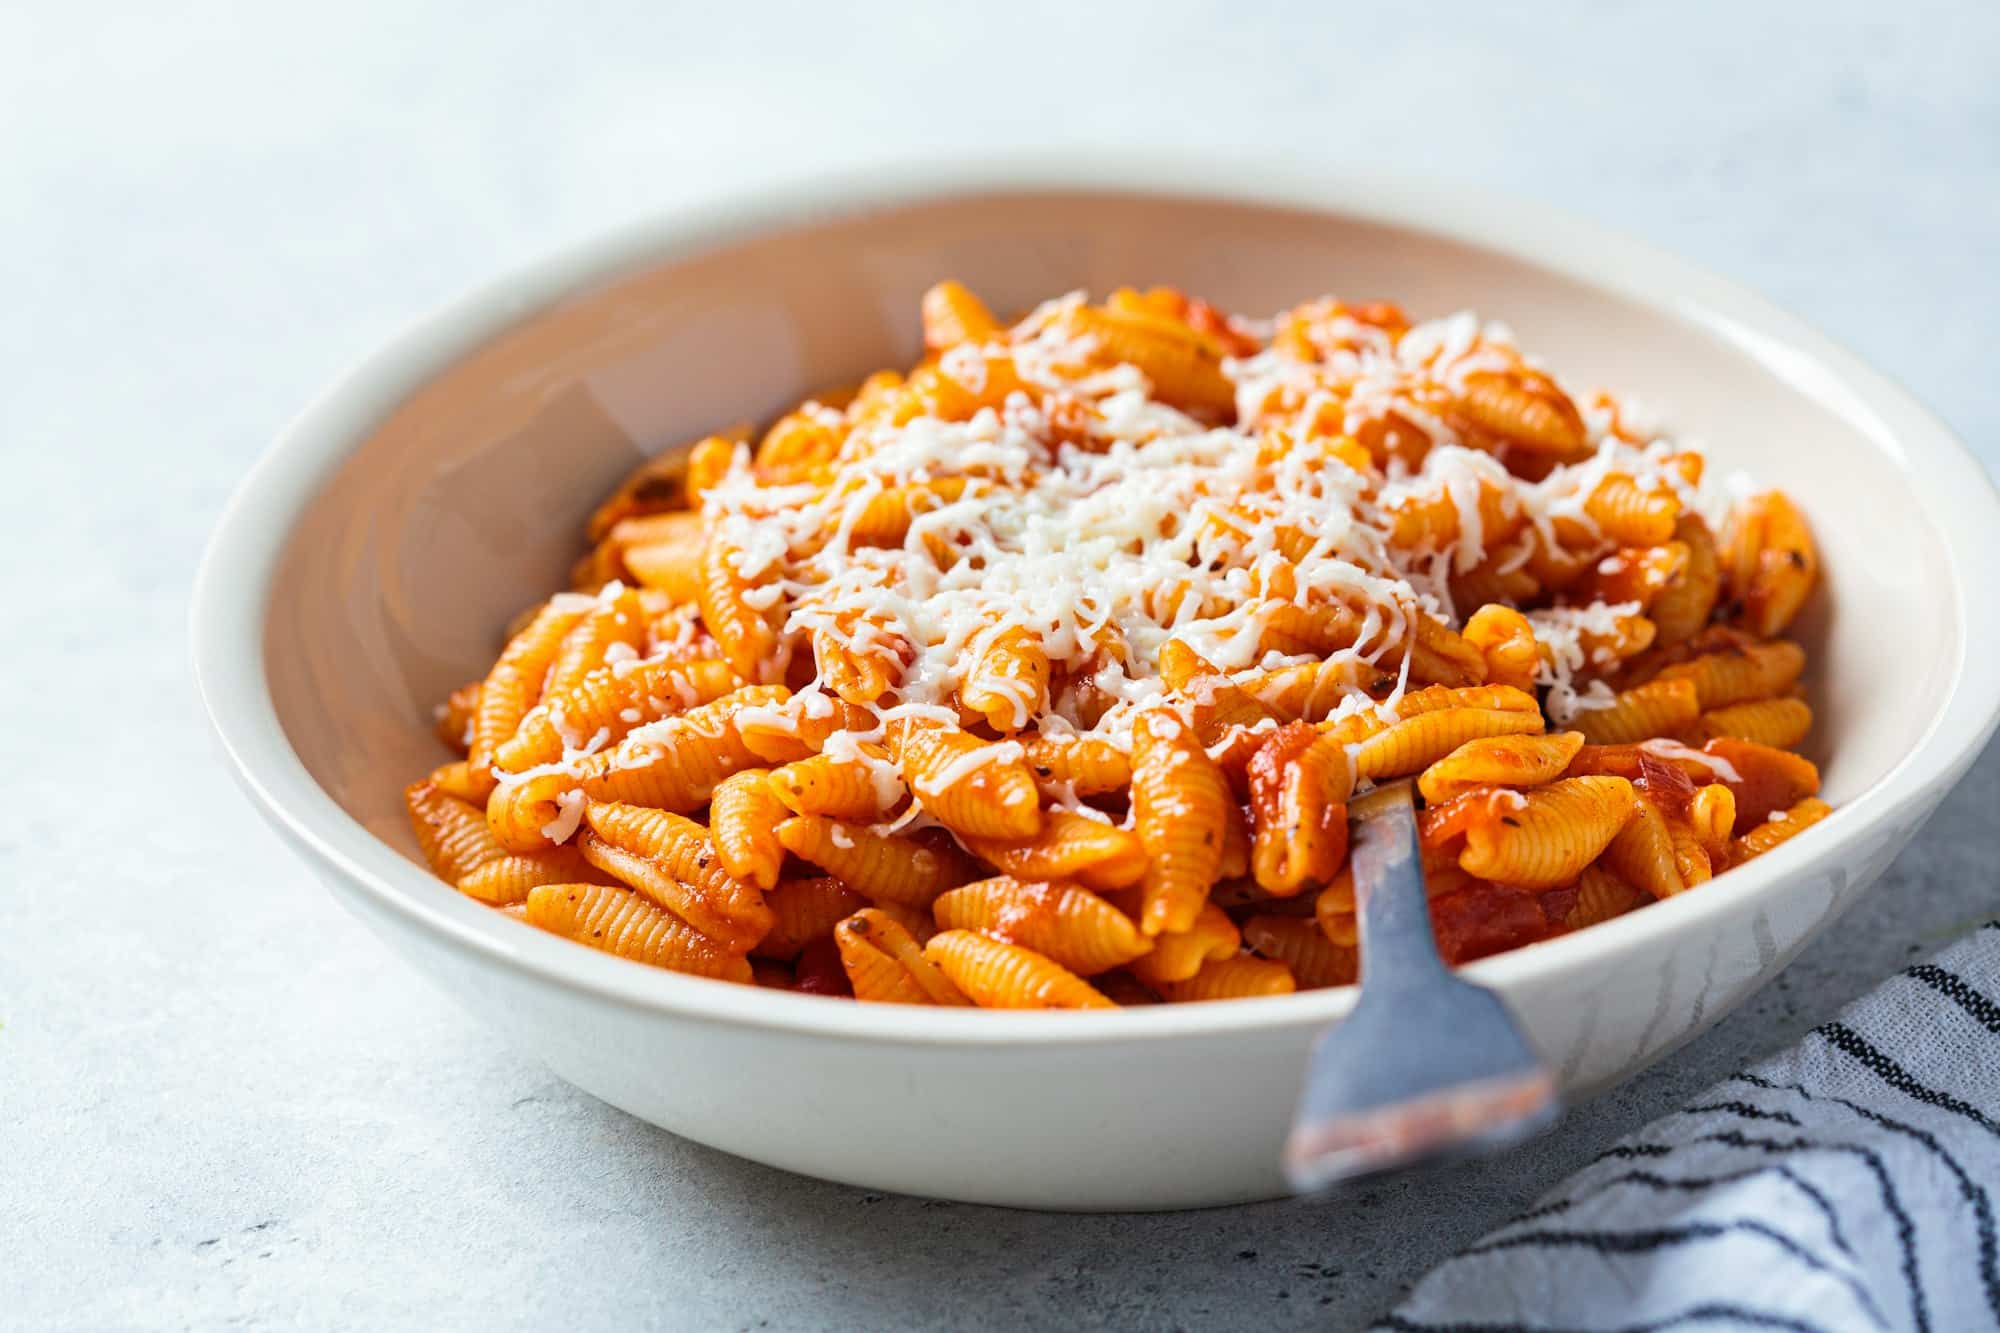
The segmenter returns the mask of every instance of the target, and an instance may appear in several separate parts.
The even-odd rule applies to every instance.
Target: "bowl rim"
[[[332,383],[284,430],[235,490],[216,523],[194,584],[189,628],[197,690],[237,778],[272,825],[388,913],[466,953],[639,1011],[796,1034],[914,1044],[993,1046],[1118,1042],[1284,1030],[1330,1023],[1352,1004],[1352,986],[1222,1004],[1163,1005],[1116,1013],[931,1010],[846,1003],[679,975],[542,935],[449,890],[355,820],[312,777],[286,737],[267,683],[264,647],[271,584],[298,520],[358,446],[403,399],[480,345],[569,296],[627,274],[760,237],[878,210],[974,195],[1103,194],[1301,209],[1445,237],[1518,259],[1704,328],[1856,424],[1899,466],[1946,551],[1957,621],[1950,686],[1917,744],[1884,775],[1812,831],[1731,874],[1730,895],[1683,894],[1597,926],[1470,964],[1465,974],[1501,991],[1580,972],[1611,955],[1640,956],[1783,888],[1810,866],[1851,862],[1872,831],[1923,805],[1972,762],[2000,719],[2000,605],[1977,599],[1968,572],[2000,569],[2000,489],[1964,443],[1902,388],[1770,301],[1691,263],[1544,206],[1451,184],[1323,170],[1307,164],[1173,154],[1045,152],[968,161],[914,161],[818,175],[677,207],[565,245],[423,315]]]

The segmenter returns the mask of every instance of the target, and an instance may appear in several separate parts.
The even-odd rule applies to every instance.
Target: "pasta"
[[[1464,314],[1417,322],[1391,304],[1312,300],[1260,323],[1165,288],[1065,296],[1004,320],[959,282],[941,282],[921,300],[922,359],[800,404],[761,430],[730,428],[644,463],[590,518],[571,586],[518,616],[486,675],[452,690],[434,717],[445,757],[404,795],[418,849],[437,875],[474,900],[588,946],[671,971],[863,1002],[982,1008],[1092,1008],[1275,995],[1354,982],[1361,968],[1346,803],[1375,784],[1414,779],[1433,928],[1451,963],[1586,928],[1710,882],[1827,818],[1815,765],[1794,751],[1812,731],[1804,649],[1784,636],[1818,582],[1819,560],[1805,516],[1783,493],[1712,485],[1702,455],[1653,433],[1609,393],[1575,394],[1496,327]]]
[[[752,956],[791,962],[809,943],[830,937],[837,923],[868,906],[870,901],[829,876],[785,881],[765,897],[774,914],[774,925],[751,950]]]
[[[920,909],[929,907],[939,894],[974,877],[969,859],[949,846],[894,834],[878,833],[864,825],[849,824],[813,816],[799,816],[784,822],[776,829],[782,846],[801,860],[818,866],[846,885],[879,903],[893,903]]]
[[[964,993],[949,980],[902,924],[877,908],[864,908],[838,922],[833,932],[855,999],[863,1001],[918,1004],[967,1005]]]
[[[1003,876],[956,888],[942,895],[933,906],[935,919],[942,929],[972,929],[1035,950],[1078,975],[1087,976],[1128,964],[1154,947],[1129,918],[1101,897],[1079,887],[1052,882],[1026,882]]]
[[[498,746],[512,737],[541,695],[543,682],[564,639],[591,604],[574,599],[552,598],[532,620],[512,637],[480,687],[470,722],[468,764],[479,794],[490,791],[497,780],[490,775]]]
[[[965,838],[964,845],[981,859],[1013,876],[1034,881],[1074,880],[1087,887],[1100,890],[1126,887],[1139,882],[1148,868],[1148,854],[1137,834],[1110,822],[1066,810],[1052,810],[1048,814],[1041,830],[1030,839],[1018,840]]]
[[[1306,723],[1293,723],[1275,730],[1257,749],[1248,767],[1254,827],[1251,870],[1258,887],[1275,896],[1293,896],[1312,886],[1325,884],[1337,873],[1348,849],[1346,800],[1352,789],[1354,764],[1337,734],[1322,734]]]
[[[496,907],[505,907],[525,902],[530,890],[541,885],[609,882],[574,846],[557,846],[537,853],[508,855],[486,862],[459,878],[456,887],[468,896]]]
[[[1147,935],[1185,931],[1193,924],[1222,868],[1227,817],[1234,804],[1225,776],[1189,726],[1170,713],[1144,713],[1134,724],[1131,817],[1148,858],[1140,923]]]
[[[669,812],[627,805],[590,803],[585,816],[589,827],[579,834],[578,845],[587,861],[602,871],[635,888],[732,952],[744,953],[769,931],[775,919],[762,894],[753,886],[728,874],[706,828]]]
[[[717,786],[710,801],[710,826],[719,859],[730,875],[748,881],[767,892],[776,886],[786,851],[776,834],[776,826],[790,815],[789,809],[771,788],[768,771],[748,768],[732,775]]]
[[[767,784],[775,799],[792,814],[824,816],[837,819],[874,821],[902,798],[904,785],[880,748],[871,747],[861,750],[862,757],[870,762],[858,763],[821,753],[779,767],[768,775]],[[885,793],[882,775],[886,770],[890,786]]]
[[[1132,962],[1130,969],[1133,976],[1159,992],[1167,985],[1189,979],[1208,962],[1222,960],[1237,955],[1242,943],[1241,931],[1235,921],[1219,906],[1211,902],[1203,904],[1186,930],[1162,933],[1153,939],[1151,950]]]
[[[652,904],[626,888],[599,884],[544,885],[531,890],[525,901],[525,920],[542,929],[601,950],[668,969],[739,982],[751,981],[749,962],[699,932],[668,909]]]
[[[933,962],[960,991],[982,1007],[1017,1008],[1107,1008],[1116,1006],[1093,987],[1041,953],[974,931],[955,929],[938,933],[924,948],[924,958]]]
[[[1188,1002],[1291,994],[1297,987],[1290,968],[1284,962],[1251,955],[1236,955],[1229,958],[1207,962],[1192,978],[1165,986],[1163,998],[1178,1002]]]
[[[1317,988],[1354,983],[1358,975],[1358,957],[1355,949],[1333,943],[1312,919],[1259,914],[1246,920],[1241,927],[1244,942],[1254,953],[1287,965],[1297,986]]]

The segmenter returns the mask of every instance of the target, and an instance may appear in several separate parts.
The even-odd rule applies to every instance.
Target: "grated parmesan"
[[[1700,513],[1715,500],[1680,473],[1671,441],[1630,434],[1638,417],[1604,395],[1578,401],[1592,452],[1529,483],[1455,429],[1449,405],[1471,376],[1528,365],[1505,328],[1463,312],[1394,332],[1334,312],[1327,316],[1323,362],[1302,361],[1269,346],[1221,366],[1233,390],[1237,423],[1219,426],[1164,403],[1134,365],[1103,366],[1071,317],[1085,298],[1075,292],[1040,305],[1009,334],[945,351],[937,368],[970,394],[984,390],[1000,357],[1042,398],[1017,392],[962,419],[857,417],[821,484],[760,474],[747,448],[703,498],[703,517],[750,588],[743,599],[780,628],[784,656],[821,643],[883,664],[894,685],[871,709],[873,727],[830,737],[825,751],[866,763],[886,809],[904,795],[893,768],[860,749],[897,718],[960,725],[957,692],[984,648],[1009,629],[1031,632],[1056,668],[1047,698],[1032,682],[995,684],[1020,734],[1091,736],[1129,752],[1136,718],[1162,709],[1192,716],[1159,676],[1157,655],[1171,638],[1235,679],[1328,657],[1266,648],[1271,619],[1284,607],[1342,604],[1360,616],[1360,641],[1331,655],[1376,664],[1412,636],[1419,614],[1461,625],[1452,580],[1480,568],[1511,575],[1534,557],[1533,537],[1566,543],[1610,575],[1622,566],[1585,507],[1596,486],[1617,472]],[[1545,653],[1536,682],[1557,724],[1616,701],[1584,647],[1586,636],[1615,637],[1636,603],[1549,607],[1526,612]],[[1331,419],[1352,436],[1391,413],[1429,439],[1420,463],[1363,471],[1312,443]],[[1443,501],[1455,516],[1453,535],[1435,549],[1401,547],[1391,538],[1399,505]],[[835,706],[822,677],[781,708],[741,709],[738,724],[785,735]],[[1000,740],[964,754],[938,776],[942,786],[1022,754],[1019,744]],[[1404,652],[1387,702],[1356,693],[1333,716],[1395,705],[1409,687],[1410,653]],[[897,535],[880,537],[882,497],[916,496]],[[1057,405],[1081,406],[1084,431],[1053,429]],[[1489,532],[1489,491],[1510,528]],[[850,426],[839,413],[813,408],[829,425]],[[1272,431],[1305,443],[1272,449]],[[893,828],[926,818],[908,810]]]
[[[1660,737],[1639,742],[1639,748],[1662,758],[1685,761],[1702,765],[1715,777],[1729,783],[1741,783],[1742,777],[1738,770],[1727,760],[1687,746],[1670,738]]]
[[[586,802],[584,792],[579,788],[572,788],[561,793],[557,798],[559,810],[557,817],[541,827],[541,834],[558,844],[566,842],[576,831],[584,815]]]

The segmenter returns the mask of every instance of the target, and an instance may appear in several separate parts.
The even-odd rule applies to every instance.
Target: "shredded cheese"
[[[1680,760],[1704,766],[1712,776],[1729,783],[1740,783],[1743,777],[1729,760],[1687,746],[1670,738],[1660,737],[1639,742],[1639,748],[1666,759]]]
[[[1091,736],[1129,753],[1136,718],[1147,713],[1193,714],[1160,676],[1160,650],[1173,639],[1231,678],[1329,659],[1395,666],[1387,700],[1356,692],[1331,711],[1334,719],[1395,706],[1410,685],[1411,644],[1421,617],[1462,624],[1453,584],[1479,571],[1516,576],[1542,547],[1559,546],[1611,576],[1624,567],[1587,508],[1593,492],[1615,473],[1700,513],[1716,502],[1682,474],[1672,441],[1634,434],[1639,416],[1604,394],[1577,401],[1589,455],[1518,477],[1490,438],[1467,433],[1453,406],[1475,377],[1532,368],[1505,328],[1463,313],[1395,329],[1320,302],[1310,361],[1277,340],[1221,367],[1233,393],[1235,421],[1223,424],[1167,404],[1136,365],[1105,363],[1073,293],[1040,306],[1009,334],[945,351],[936,369],[969,395],[984,395],[1002,358],[1033,392],[994,396],[966,421],[886,413],[852,419],[813,403],[800,412],[843,433],[838,455],[810,481],[759,466],[745,447],[703,498],[704,521],[747,586],[742,601],[780,628],[779,669],[799,652],[819,653],[818,674],[783,706],[739,709],[736,725],[782,735],[835,709],[825,652],[879,665],[891,688],[867,708],[873,724],[827,738],[824,753],[866,766],[885,810],[905,797],[895,767],[870,750],[898,718],[960,726],[959,687],[998,635],[1025,630],[1053,665],[1051,684],[984,676],[1018,734]],[[1615,639],[1638,604],[1593,602],[1527,611],[1543,657],[1536,681],[1557,724],[1615,701],[1586,642]],[[1354,439],[1391,419],[1423,440],[1417,463],[1397,456],[1357,462]],[[1329,651],[1286,630],[1301,608],[1350,615],[1359,637]],[[1004,739],[965,753],[934,777],[941,788],[1023,755],[1020,744]],[[1398,517],[1417,507],[1440,518],[1423,541],[1398,540]],[[553,714],[569,764],[604,741],[575,735]],[[690,616],[658,653],[685,652],[701,629]],[[650,660],[619,644],[605,660],[621,673]],[[630,731],[639,743],[688,724],[671,717]],[[1236,335],[1273,336],[1284,319],[1230,324]],[[914,802],[887,828],[906,829],[927,819]],[[1099,815],[1086,804],[1057,791],[1057,804]]]

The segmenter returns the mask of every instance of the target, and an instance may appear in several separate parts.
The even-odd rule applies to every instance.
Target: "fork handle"
[[[1408,784],[1397,784],[1365,798],[1370,804],[1358,818],[1352,860],[1362,968],[1372,974],[1364,995],[1383,988],[1395,990],[1430,984],[1437,974],[1447,970],[1437,950],[1430,921],[1418,830]]]

